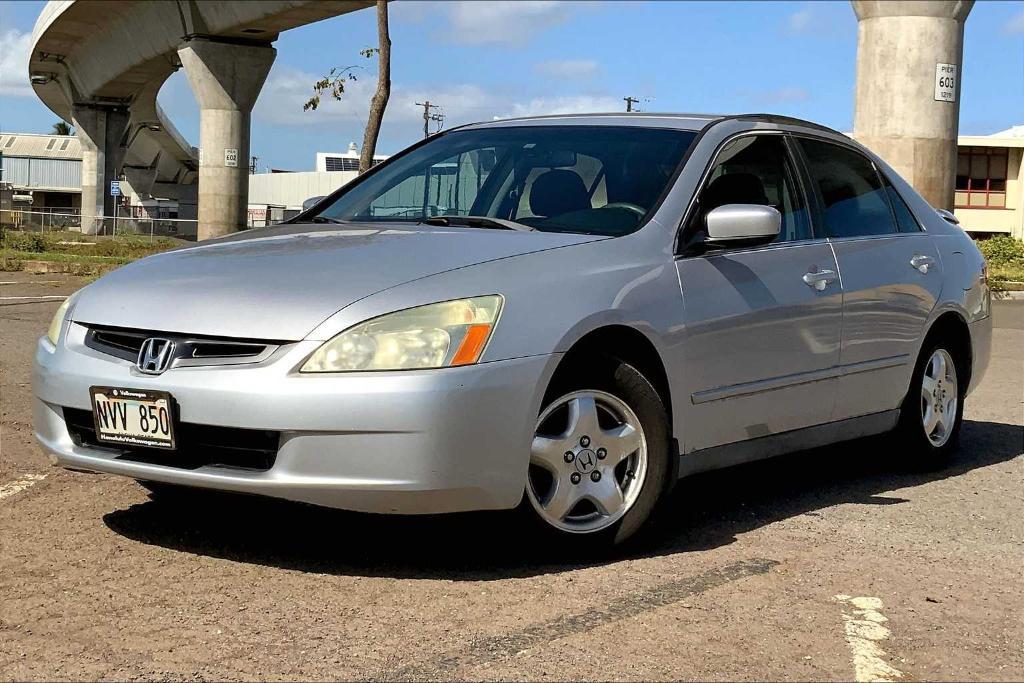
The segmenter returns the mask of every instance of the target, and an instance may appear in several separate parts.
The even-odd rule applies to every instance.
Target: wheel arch
[[[964,395],[968,391],[972,379],[973,361],[973,351],[970,330],[966,321],[959,312],[952,310],[946,310],[936,317],[929,326],[922,345],[922,351],[931,343],[939,339],[948,340],[958,365],[958,375],[963,378],[962,384]]]
[[[652,385],[664,404],[670,425],[672,424],[672,395],[665,364],[654,342],[638,328],[623,324],[606,324],[588,331],[573,342],[560,359],[548,384],[543,404],[554,398],[550,394],[557,391],[562,384],[595,358],[603,356],[626,363],[636,368]]]

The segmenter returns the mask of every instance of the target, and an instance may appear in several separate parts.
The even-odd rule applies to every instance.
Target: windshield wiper
[[[429,225],[454,226],[463,226],[493,229],[502,229],[520,231],[535,231],[535,228],[517,222],[485,216],[443,215],[425,217],[421,222]]]
[[[308,219],[308,222],[313,223],[322,224],[326,223],[337,224],[344,224],[347,222],[340,219],[319,215]]]

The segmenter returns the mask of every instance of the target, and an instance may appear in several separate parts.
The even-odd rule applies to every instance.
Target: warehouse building
[[[81,206],[81,173],[82,157],[81,142],[74,136],[16,133],[0,133],[0,182],[10,185],[13,191],[12,209],[24,211],[78,214]]]

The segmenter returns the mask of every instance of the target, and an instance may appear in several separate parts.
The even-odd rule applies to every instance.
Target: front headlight
[[[478,361],[488,341],[501,309],[502,299],[498,294],[436,303],[387,314],[352,327],[323,344],[302,366],[301,373],[436,368],[472,364]]]
[[[49,326],[47,334],[47,338],[56,346],[72,297],[67,297],[57,310]]]

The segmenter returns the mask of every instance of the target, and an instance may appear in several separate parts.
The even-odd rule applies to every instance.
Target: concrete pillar
[[[955,184],[964,23],[973,5],[973,0],[942,1],[936,0],[851,0],[858,19],[858,42],[854,137],[883,158],[935,207],[952,210]],[[954,75],[941,65],[954,65]],[[956,78],[950,92],[948,77]]]
[[[251,111],[276,55],[276,50],[269,46],[214,42],[206,39],[192,39],[179,48],[180,58],[200,108],[200,158],[198,200],[198,237],[201,241],[245,228],[247,214]]]
[[[130,114],[126,108],[86,104],[74,104],[72,108],[72,121],[81,144],[83,156],[81,169],[82,185],[81,214],[81,230],[87,234],[96,234],[102,227],[102,216],[113,216],[114,200],[109,193],[110,181],[117,179],[124,155],[123,141]]]

